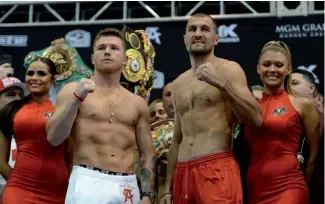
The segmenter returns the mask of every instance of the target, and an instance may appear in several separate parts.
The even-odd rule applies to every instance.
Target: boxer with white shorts
[[[144,99],[132,93],[120,85],[121,70],[126,62],[124,35],[118,30],[109,28],[99,32],[94,40],[92,59],[95,69],[94,76],[90,79],[83,79],[79,82],[73,82],[64,86],[57,97],[56,110],[47,123],[47,134],[49,143],[55,147],[68,138],[72,140],[73,146],[73,160],[74,166],[71,174],[65,204],[86,204],[130,203],[135,204],[142,203],[154,203],[155,195],[153,190],[154,180],[155,155],[149,125],[149,112],[148,107]],[[137,147],[140,161],[140,177],[142,190],[140,195],[135,174],[133,173],[134,153]]]

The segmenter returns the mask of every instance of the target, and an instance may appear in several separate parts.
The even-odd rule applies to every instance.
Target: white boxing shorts
[[[135,174],[124,174],[112,172],[85,165],[75,165],[70,176],[68,189],[66,197],[65,204],[140,204],[140,194]]]

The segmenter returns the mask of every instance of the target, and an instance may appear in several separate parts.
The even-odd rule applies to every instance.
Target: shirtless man
[[[247,86],[246,77],[240,65],[234,62],[219,58],[214,56],[214,46],[218,44],[217,27],[212,18],[204,14],[196,14],[190,18],[187,24],[184,39],[185,44],[190,56],[191,68],[176,79],[172,85],[172,99],[175,110],[175,129],[171,147],[169,151],[166,183],[164,193],[161,200],[161,204],[170,204],[172,200],[176,204],[195,203],[205,204],[216,203],[229,203],[233,204],[242,203],[242,193],[239,168],[231,153],[233,129],[236,124],[236,115],[239,120],[253,127],[259,127],[262,123],[261,111],[256,101]]]
[[[124,37],[121,32],[115,29],[106,28],[98,33],[94,42],[92,59],[95,69],[94,76],[90,79],[83,79],[79,82],[73,82],[65,86],[60,92],[57,97],[56,111],[48,122],[47,127],[48,140],[51,145],[56,146],[60,144],[70,136],[74,143],[74,164],[70,180],[65,204],[114,203],[140,203],[140,195],[135,174],[133,173],[134,153],[137,145],[140,157],[140,176],[142,189],[141,198],[141,203],[152,203],[155,199],[153,188],[154,175],[153,170],[156,161],[150,132],[148,107],[144,99],[128,91],[120,85],[121,70],[126,61]]]

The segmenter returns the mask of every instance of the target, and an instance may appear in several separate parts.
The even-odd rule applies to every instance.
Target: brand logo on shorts
[[[133,204],[133,200],[132,189],[130,189],[124,188],[123,195],[125,196],[124,203],[125,204]]]
[[[236,33],[235,30],[237,28],[238,24],[232,24],[228,26],[226,25],[220,25],[217,30],[219,38],[219,42],[222,43],[235,43],[240,42],[240,39]]]
[[[273,110],[272,115],[275,116],[285,115],[287,112],[287,111],[286,107],[282,107],[284,106],[277,108]]]

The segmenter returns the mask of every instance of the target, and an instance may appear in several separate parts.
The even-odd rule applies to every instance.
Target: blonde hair
[[[288,94],[293,95],[292,88],[292,62],[290,50],[286,43],[285,43],[281,41],[271,41],[267,43],[263,46],[259,59],[266,51],[272,50],[275,51],[279,51],[286,55],[287,58],[289,63],[290,71],[289,75],[285,78],[284,82],[285,86],[285,90],[286,90]]]
[[[157,99],[153,101],[152,101],[149,106],[150,113],[153,109],[155,109],[156,104],[160,103],[164,103],[163,102],[161,99]]]

